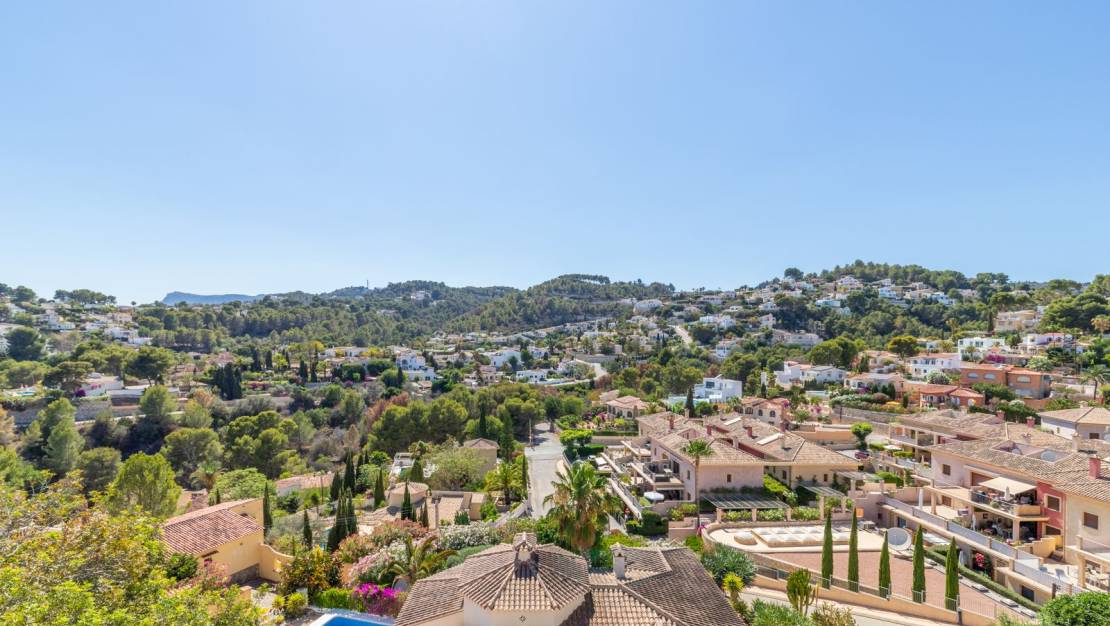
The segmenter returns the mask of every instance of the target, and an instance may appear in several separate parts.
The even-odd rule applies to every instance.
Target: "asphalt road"
[[[671,326],[676,332],[684,343],[685,345],[689,346],[693,344],[693,341],[691,336],[686,328],[680,325]]]
[[[563,458],[563,448],[556,434],[551,431],[549,425],[545,422],[536,426],[534,437],[534,447],[526,448],[525,452],[528,462],[530,485],[529,491],[531,508],[533,517],[539,518],[546,514],[549,507],[543,504],[544,498],[554,492],[553,483],[555,481],[560,462]]]

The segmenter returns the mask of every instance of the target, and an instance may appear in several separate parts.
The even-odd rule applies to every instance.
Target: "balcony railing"
[[[1031,504],[1021,503],[1012,499],[1008,500],[1004,498],[998,497],[986,492],[976,491],[970,491],[971,500],[976,503],[983,504],[1016,516],[1035,516],[1041,514],[1041,507],[1037,504]]]

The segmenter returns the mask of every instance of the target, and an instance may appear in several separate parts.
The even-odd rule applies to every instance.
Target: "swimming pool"
[[[345,611],[341,613],[332,613],[326,614],[313,621],[309,626],[392,626],[393,620],[388,618],[359,613]]]

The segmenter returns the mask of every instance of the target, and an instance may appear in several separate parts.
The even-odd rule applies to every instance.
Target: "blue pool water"
[[[329,614],[315,620],[311,626],[391,626],[394,622],[385,618],[381,618],[368,615]]]

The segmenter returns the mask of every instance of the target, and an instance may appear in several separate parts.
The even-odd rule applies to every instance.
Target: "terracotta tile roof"
[[[163,540],[174,552],[187,553],[200,556],[212,551],[224,544],[262,530],[262,525],[257,521],[248,515],[231,510],[249,500],[239,500],[224,503],[201,509],[168,519],[162,524]]]
[[[461,612],[465,598],[488,610],[543,611],[578,603],[574,611],[560,626],[743,626],[743,622],[730,607],[725,597],[694,555],[684,548],[625,548],[627,577],[620,581],[609,571],[587,571],[585,559],[552,545],[520,544],[519,536],[515,544],[532,550],[532,556],[521,561],[514,546],[499,545],[472,556],[459,565],[419,581],[412,589],[396,621],[396,626],[411,626]]]
[[[1062,421],[1077,424],[1081,423],[1085,425],[1110,425],[1110,409],[1102,407],[1092,407],[1088,406],[1071,409],[1053,411],[1041,412],[1039,416]]]
[[[476,438],[465,441],[462,445],[462,447],[479,449],[484,448],[489,448],[496,449],[499,447],[497,443],[491,440],[483,438]]]

